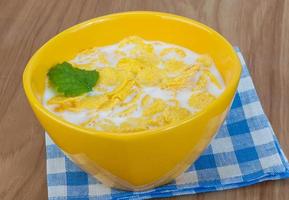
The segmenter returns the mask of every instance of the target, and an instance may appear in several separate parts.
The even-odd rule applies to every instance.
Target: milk
[[[191,95],[200,91],[193,91],[192,89],[193,85],[186,88],[182,88],[175,92],[156,86],[142,86],[139,99],[135,103],[137,106],[136,110],[126,116],[117,115],[128,107],[117,106],[109,110],[100,111],[98,110],[91,111],[83,109],[83,110],[76,112],[69,111],[55,112],[55,105],[47,105],[48,100],[57,95],[55,91],[46,84],[46,88],[43,97],[43,105],[50,111],[67,121],[74,124],[79,125],[85,122],[93,117],[98,116],[94,123],[94,124],[103,120],[108,119],[118,126],[129,118],[135,118],[142,117],[142,113],[143,109],[141,105],[142,98],[146,95],[148,95],[154,99],[159,99],[168,102],[172,99],[174,99],[178,101],[180,107],[186,109],[192,113],[196,113],[199,109],[194,108],[189,105],[189,100]],[[87,54],[80,54],[75,56],[72,60],[68,61],[73,65],[89,65],[90,70],[94,69],[97,70],[108,66],[111,67],[115,67],[119,60],[125,57],[133,57],[130,52],[135,46],[135,44],[128,44],[120,48],[118,43],[112,45],[94,48]],[[176,45],[158,41],[143,41],[147,44],[152,44],[155,55],[159,55],[164,49],[171,48],[178,48],[185,52],[186,56],[182,57],[175,52],[170,52],[161,58],[162,62],[156,67],[163,69],[164,67],[163,63],[168,60],[173,59],[181,61],[188,65],[193,67],[196,62],[196,60],[200,55],[186,48]],[[222,78],[218,70],[213,63],[209,70],[215,77],[221,86],[219,89],[216,85],[209,81],[206,90],[217,98],[224,90],[225,86]],[[94,90],[88,93],[89,96],[102,95],[105,93]],[[193,83],[199,80],[200,74],[198,71],[192,78]],[[134,96],[132,94],[124,100],[124,103],[130,102]],[[88,124],[87,127],[93,126],[97,131],[102,129],[96,125]],[[168,74],[168,77],[177,77],[178,73]],[[114,91],[115,87],[107,87],[108,92]],[[99,59],[101,54],[104,58],[105,63]],[[117,52],[122,52],[121,54]]]

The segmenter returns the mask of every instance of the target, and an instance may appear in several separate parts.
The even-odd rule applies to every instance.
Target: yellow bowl
[[[210,28],[198,22],[183,17],[165,13],[139,11],[114,14],[93,19],[67,29],[50,40],[35,53],[27,65],[23,75],[23,83],[25,92],[33,110],[42,125],[56,144],[76,163],[86,171],[108,185],[114,187],[129,190],[143,190],[167,183],[187,169],[197,158],[208,144],[222,123],[230,106],[240,78],[241,65],[232,46],[219,34]],[[45,109],[41,103],[47,71],[54,64],[69,60],[82,50],[96,46],[102,46],[112,44],[130,35],[137,35],[148,40],[158,40],[183,46],[199,53],[209,54],[213,59],[225,82],[226,88],[222,95],[215,101],[195,116],[187,120],[158,129],[122,134],[88,130],[69,123]]]

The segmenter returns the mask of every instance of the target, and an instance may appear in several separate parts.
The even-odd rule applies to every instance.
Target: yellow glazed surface
[[[55,143],[75,162],[85,170],[110,186],[130,190],[142,190],[157,186],[168,182],[184,171],[200,154],[208,144],[222,123],[230,106],[240,78],[241,65],[231,45],[219,34],[204,25],[192,20],[171,14],[154,12],[128,12],[104,16],[90,20],[72,27],[55,36],[36,52],[27,65],[23,75],[23,84],[28,99],[38,119]],[[148,40],[158,40],[183,46],[200,54],[207,54],[212,57],[225,82],[226,89],[215,101],[196,115],[184,121],[173,123],[158,129],[121,134],[97,131],[81,128],[65,121],[47,110],[41,105],[41,100],[45,86],[45,80],[48,69],[55,64],[68,60],[81,51],[96,46],[103,46],[112,44],[130,35],[137,35]]]

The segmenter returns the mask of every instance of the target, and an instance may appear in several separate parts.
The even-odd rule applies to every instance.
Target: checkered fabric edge
[[[79,168],[68,159],[46,134],[47,172],[48,194],[49,200],[85,200],[118,199],[143,199],[163,197],[168,197],[229,189],[237,188],[250,185],[264,181],[280,179],[289,177],[289,164],[282,150],[267,118],[264,113],[245,62],[239,48],[235,48],[243,67],[241,79],[230,111],[224,123],[217,134],[208,147],[189,169],[169,184],[143,192],[131,192],[112,189],[105,186]]]

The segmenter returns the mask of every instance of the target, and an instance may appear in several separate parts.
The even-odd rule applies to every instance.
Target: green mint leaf
[[[99,77],[99,73],[98,72],[94,70],[90,71],[80,69],[73,67],[70,63],[66,62],[63,62],[52,67],[47,74],[49,79],[56,91],[68,97],[78,96],[82,94],[86,93],[92,90],[92,89],[95,85]]]

